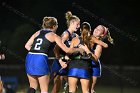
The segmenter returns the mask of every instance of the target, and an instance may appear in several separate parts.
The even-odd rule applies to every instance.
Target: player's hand
[[[80,44],[78,47],[79,47],[80,51],[79,50],[80,54],[82,54],[83,55],[85,51],[85,45]]]
[[[62,68],[66,68],[67,66],[66,62],[62,61],[62,59],[60,59],[59,62]]]
[[[66,55],[64,59],[66,60],[70,60],[70,58]]]
[[[85,51],[89,50],[87,46],[88,45],[83,44],[85,45],[80,45],[79,48],[81,48]]]

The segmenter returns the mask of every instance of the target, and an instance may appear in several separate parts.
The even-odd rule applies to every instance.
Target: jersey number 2
[[[35,45],[34,49],[36,50],[40,50],[41,46],[41,45],[43,41],[40,37],[39,39],[38,37],[37,42]]]

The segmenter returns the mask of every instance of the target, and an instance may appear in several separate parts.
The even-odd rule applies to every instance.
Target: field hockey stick
[[[56,73],[50,80],[51,83],[59,74],[64,68],[60,67],[62,68],[58,71]],[[71,61],[72,60],[69,60],[65,63],[68,65]]]

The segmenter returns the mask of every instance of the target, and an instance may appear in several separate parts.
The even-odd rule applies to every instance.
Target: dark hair
[[[92,44],[91,43],[93,42],[90,42],[91,37],[90,32],[91,34],[91,27],[89,23],[87,22],[83,22],[81,25],[81,36],[83,41],[87,46],[90,50]]]

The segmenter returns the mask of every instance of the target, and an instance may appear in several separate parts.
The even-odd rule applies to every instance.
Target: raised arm
[[[107,44],[102,41],[98,39],[93,36],[91,38],[93,39],[91,39],[94,43],[98,43],[96,44],[103,46],[103,48],[107,48],[108,46],[108,44]]]
[[[92,53],[88,47],[87,46],[87,45],[81,47],[85,48],[84,49],[86,53],[92,60],[97,61],[98,61],[98,57],[93,53]]]

